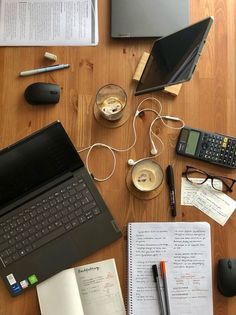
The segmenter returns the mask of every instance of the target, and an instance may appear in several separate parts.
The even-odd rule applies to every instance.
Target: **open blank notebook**
[[[156,315],[160,314],[156,287],[152,273],[152,264],[158,264],[162,260],[166,261],[167,267],[167,278],[171,315],[213,315],[212,282],[211,248],[210,229],[210,224],[203,222],[195,223],[191,222],[183,223],[170,222],[166,223],[129,223],[128,228],[128,315]]]

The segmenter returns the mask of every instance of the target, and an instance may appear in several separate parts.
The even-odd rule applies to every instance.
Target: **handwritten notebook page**
[[[100,262],[94,263],[79,267],[75,268],[75,272],[78,284],[79,290],[84,312],[85,315],[126,315],[123,299],[118,276],[114,259],[109,259]]]
[[[41,312],[42,315],[126,315],[125,308],[114,258],[106,260],[73,268],[68,269],[61,272],[41,283],[37,286],[37,290]]]
[[[160,314],[157,296],[157,292],[152,273],[152,264],[158,264],[162,260],[167,261],[167,275],[170,303],[171,315],[213,315],[212,288],[211,246],[210,233],[210,228],[209,224],[204,222],[196,223],[175,223],[170,222],[166,223],[130,223],[128,227],[128,309],[129,315],[156,315]]]

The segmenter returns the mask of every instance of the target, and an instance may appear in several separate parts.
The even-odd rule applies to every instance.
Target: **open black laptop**
[[[121,233],[72,143],[60,122],[55,122],[18,142],[0,151],[0,274],[12,296],[18,295],[28,288],[46,279],[77,261],[118,239]]]

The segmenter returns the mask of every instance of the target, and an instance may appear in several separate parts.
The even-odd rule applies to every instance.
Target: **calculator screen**
[[[188,140],[186,148],[185,153],[192,155],[194,155],[196,151],[197,146],[200,135],[200,133],[196,131],[191,130],[189,134]]]

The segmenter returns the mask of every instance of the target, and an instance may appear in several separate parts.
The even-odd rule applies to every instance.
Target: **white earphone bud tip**
[[[156,148],[152,148],[151,150],[151,154],[154,155],[156,155],[158,153]]]
[[[129,159],[128,161],[128,165],[132,165],[131,166],[135,164],[134,160],[133,159]]]

